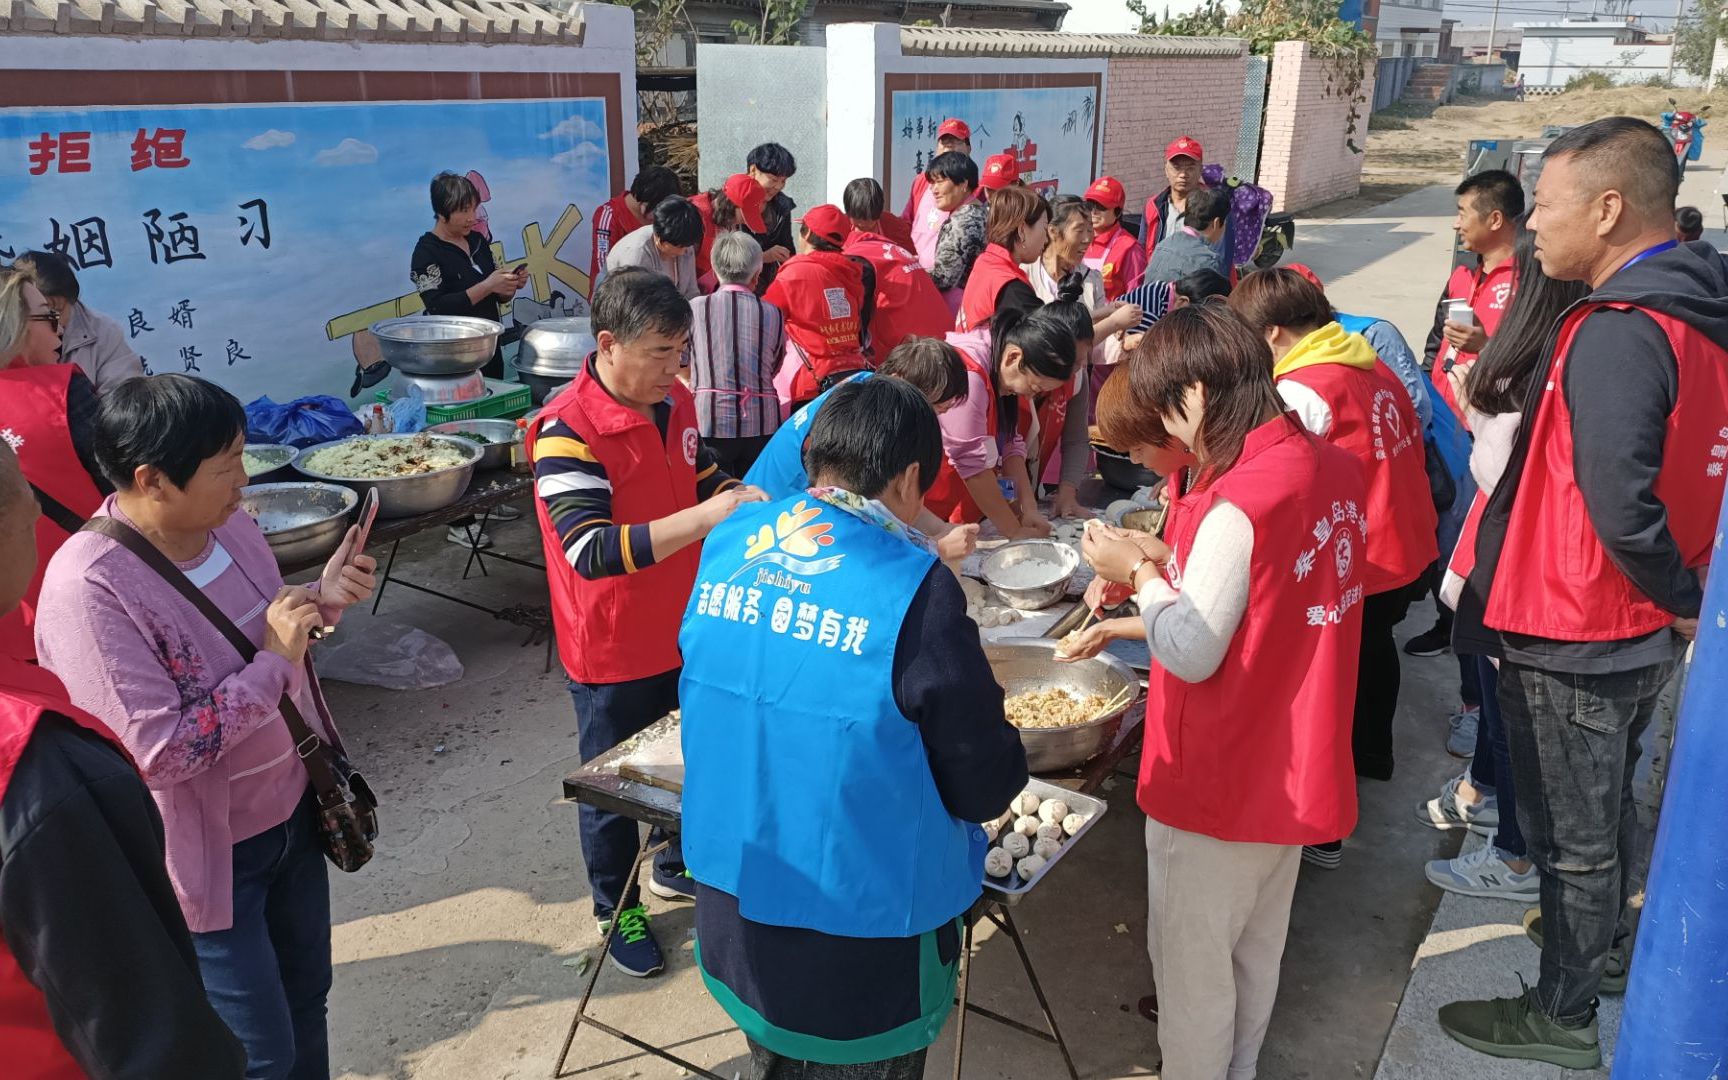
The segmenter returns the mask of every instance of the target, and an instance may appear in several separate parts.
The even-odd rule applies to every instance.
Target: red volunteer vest
[[[585,580],[570,566],[543,500],[536,499],[560,658],[572,680],[587,683],[617,683],[654,676],[679,667],[678,630],[695,578],[702,545],[694,543],[650,566],[628,574]],[[664,440],[654,421],[615,401],[596,378],[591,358],[580,377],[545,409],[544,416],[568,423],[604,468],[611,486],[613,520],[619,525],[647,523],[696,504],[697,421],[691,392],[678,382],[671,388],[672,411]],[[539,425],[532,425],[528,440],[530,457],[537,442]]]
[[[1071,378],[1055,390],[1047,394],[1038,402],[1036,412],[1038,423],[1038,475],[1043,474],[1055,460],[1060,443],[1067,413],[1073,399],[1075,378]]]
[[[1410,583],[1437,559],[1437,518],[1426,473],[1421,428],[1408,394],[1382,362],[1370,370],[1329,363],[1302,368],[1280,378],[1300,383],[1318,394],[1330,408],[1334,420],[1327,441],[1353,454],[1365,467],[1367,494],[1365,516],[1369,525],[1362,585],[1370,596]]]
[[[1351,742],[1364,586],[1364,521],[1359,509],[1365,497],[1361,469],[1350,455],[1303,432],[1294,416],[1282,416],[1250,432],[1236,465],[1209,484],[1176,500],[1164,532],[1172,551],[1165,576],[1177,590],[1201,521],[1215,500],[1226,499],[1248,516],[1254,531],[1248,606],[1219,669],[1202,683],[1185,683],[1154,663],[1150,678],[1137,802],[1147,815],[1166,825],[1228,841],[1295,845],[1327,842],[1349,834],[1356,823],[1357,806]]]
[[[104,499],[75,452],[68,423],[67,391],[77,368],[73,363],[0,369],[0,431],[8,432],[26,479],[76,515],[88,519]],[[19,608],[0,618],[0,654],[32,661],[36,656],[33,635],[34,612],[48,562],[70,535],[43,513],[36,522],[37,565]]]
[[[791,401],[805,402],[820,395],[819,381],[836,372],[871,367],[862,349],[862,319],[865,297],[863,274],[860,265],[843,253],[814,250],[786,261],[762,298],[783,311],[788,340],[788,362],[798,365],[792,384]]]
[[[953,317],[940,291],[912,252],[880,234],[855,232],[846,240],[844,254],[867,259],[875,270],[876,302],[870,328],[872,352],[878,362],[909,336],[941,338],[950,327]]]
[[[1136,284],[1126,279],[1123,270],[1130,251],[1136,246],[1136,240],[1118,223],[1108,232],[1095,238],[1085,254],[1086,264],[1099,270],[1105,286],[1105,296],[1107,300],[1116,300]]]
[[[1144,237],[1143,247],[1148,258],[1153,254],[1159,239],[1159,229],[1163,214],[1163,208],[1169,205],[1170,189],[1166,189],[1147,200],[1144,207],[1142,228]]]
[[[6,943],[0,926],[0,1046],[4,1046],[5,1075],[33,1080],[83,1080],[87,1076],[71,1057],[53,1027],[42,992],[23,973]],[[38,721],[45,712],[57,713],[111,741],[113,737],[99,721],[72,706],[60,681],[47,671],[15,659],[0,656],[0,799],[3,799],[13,773]]]
[[[884,212],[880,222],[880,234],[894,244],[898,245],[911,254],[916,263],[916,245],[911,226],[908,220],[891,212]]]
[[[961,332],[989,326],[995,312],[998,299],[1003,288],[1012,281],[1019,281],[1031,286],[1028,276],[1005,247],[990,243],[977,258],[963,290],[960,310],[953,327]]]
[[[1448,282],[1446,293],[1448,299],[1468,299],[1478,322],[1490,337],[1496,332],[1516,288],[1515,261],[1510,259],[1492,270],[1480,274],[1474,266],[1462,266],[1455,268]],[[1474,363],[1478,354],[1458,351],[1444,341],[1435,361],[1436,372],[1433,381],[1439,394],[1460,420],[1464,421],[1464,411],[1446,374],[1452,367]]]
[[[924,504],[936,515],[956,524],[979,522],[984,516],[949,458],[945,453],[939,467],[937,480],[926,495]],[[968,370],[980,376],[987,388],[992,385],[989,358],[976,356],[965,348],[956,346]],[[999,433],[998,401],[994,394],[986,396],[986,429],[993,438]],[[1016,398],[1017,411],[1023,415],[1026,411],[1021,399]]]
[[[698,278],[711,274],[711,251],[716,238],[716,229],[711,198],[704,192],[689,198],[690,203],[698,210],[703,226],[702,236],[695,253],[695,266]]]
[[[1618,569],[1600,542],[1575,479],[1571,418],[1563,390],[1567,354],[1585,317],[1601,307],[1642,311],[1663,328],[1676,359],[1680,388],[1666,430],[1654,493],[1666,509],[1668,528],[1690,569],[1709,565],[1728,458],[1728,354],[1696,329],[1670,316],[1632,304],[1581,304],[1562,321],[1542,397],[1534,415],[1528,416],[1530,449],[1513,501],[1500,561],[1490,589],[1483,621],[1491,628],[1561,641],[1611,641],[1637,637],[1670,625],[1675,617],[1649,599]]]

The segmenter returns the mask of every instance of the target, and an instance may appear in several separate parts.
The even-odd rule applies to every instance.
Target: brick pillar
[[[1358,193],[1363,156],[1351,150],[1348,141],[1360,147],[1365,143],[1368,116],[1373,98],[1373,70],[1365,75],[1356,133],[1346,136],[1349,100],[1327,92],[1326,60],[1314,55],[1311,46],[1304,42],[1281,42],[1274,46],[1259,172],[1260,184],[1273,193],[1275,210],[1295,212]]]

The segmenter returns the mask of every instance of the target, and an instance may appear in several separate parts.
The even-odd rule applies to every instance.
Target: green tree
[[[734,20],[731,24],[740,41],[753,44],[790,45],[798,43],[797,26],[809,6],[809,0],[763,0],[759,20],[753,23],[745,20]]]
[[[1709,78],[1716,43],[1728,29],[1728,0],[1695,0],[1694,5],[1679,19],[1675,29],[1675,64],[1695,76],[1702,78]]]
[[[685,9],[687,0],[603,0],[609,3],[631,9],[635,14],[635,50],[638,67],[654,67],[659,65],[662,52],[673,36],[688,26],[692,42],[696,36]]]

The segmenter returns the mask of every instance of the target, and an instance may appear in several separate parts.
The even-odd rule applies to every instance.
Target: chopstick
[[[1133,700],[1138,694],[1140,687],[1136,684],[1130,684],[1122,688],[1110,702],[1096,712],[1090,719],[1096,719],[1131,704]]]

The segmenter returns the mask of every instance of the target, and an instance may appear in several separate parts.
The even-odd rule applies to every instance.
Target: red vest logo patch
[[[697,460],[699,445],[699,436],[696,428],[686,428],[682,438],[683,450],[687,464],[694,466]]]

